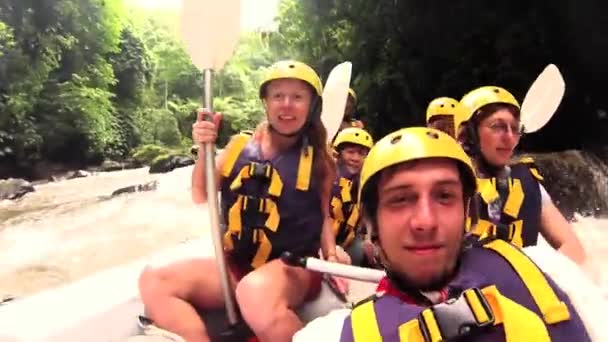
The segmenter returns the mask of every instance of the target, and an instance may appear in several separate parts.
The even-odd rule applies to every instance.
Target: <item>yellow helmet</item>
[[[423,127],[410,127],[395,131],[382,138],[372,147],[365,160],[361,171],[358,198],[359,203],[362,203],[362,194],[366,191],[366,187],[372,177],[385,169],[398,164],[411,161],[432,158],[449,158],[458,162],[463,166],[459,169],[465,171],[466,186],[471,187],[470,192],[471,196],[476,190],[476,174],[471,160],[456,140],[447,134],[435,129]]]
[[[309,84],[315,91],[318,96],[322,96],[322,83],[320,78],[316,72],[311,67],[304,63],[293,60],[284,60],[276,63],[271,66],[270,69],[260,85],[260,99],[265,95],[265,89],[268,83],[274,80],[286,78],[292,78],[301,80]]]
[[[427,108],[426,117],[427,124],[431,118],[435,116],[442,115],[447,115],[454,116],[455,123],[462,115],[463,110],[458,100],[448,97],[441,97],[435,99],[430,102]]]
[[[333,143],[333,148],[336,149],[343,143],[350,143],[360,145],[371,149],[373,145],[373,140],[371,136],[368,132],[363,129],[356,127],[351,127],[343,129],[339,132],[335,139]]]
[[[351,88],[349,88],[348,93],[353,99],[355,103],[357,103],[358,99],[355,91]]]
[[[469,121],[473,115],[475,113],[481,108],[487,105],[495,103],[503,103],[513,105],[519,109],[520,105],[513,95],[505,89],[497,86],[485,86],[475,89],[464,95],[460,102],[464,110],[464,114],[460,122]]]

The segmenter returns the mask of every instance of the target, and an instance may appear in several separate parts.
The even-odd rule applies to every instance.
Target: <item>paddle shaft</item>
[[[207,200],[211,224],[212,237],[215,253],[216,262],[218,268],[227,317],[230,325],[236,325],[239,321],[237,313],[234,295],[230,283],[223,247],[222,230],[220,226],[220,215],[216,179],[215,154],[215,146],[211,143],[204,144],[205,158],[205,172],[206,182]],[[203,70],[204,76],[204,107],[211,113],[213,113],[211,80],[212,76],[212,70],[208,68]]]
[[[384,271],[380,270],[336,263],[323,260],[316,258],[310,257],[306,258],[304,267],[308,270],[329,274],[335,276],[347,278],[366,282],[377,283],[386,275]]]
[[[368,282],[377,283],[386,275],[384,271],[380,270],[331,262],[312,257],[302,257],[290,252],[283,252],[280,259],[287,265],[294,267],[301,267],[311,271],[357,280]]]

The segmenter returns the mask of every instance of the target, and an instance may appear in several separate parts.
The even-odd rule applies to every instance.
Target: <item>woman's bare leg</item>
[[[300,268],[287,266],[281,260],[273,260],[245,276],[239,283],[236,289],[236,296],[243,318],[254,332],[260,341],[286,342],[291,341],[293,335],[304,326],[294,311],[306,298],[312,280],[310,271]]]
[[[147,268],[141,275],[139,281],[140,294],[145,307],[146,314],[160,328],[170,331],[179,335],[189,342],[207,342],[209,339],[205,325],[196,310],[220,308],[224,303],[222,295],[220,279],[214,259],[192,259],[177,262],[160,268]]]

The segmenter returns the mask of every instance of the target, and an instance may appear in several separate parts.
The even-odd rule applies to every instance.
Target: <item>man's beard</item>
[[[457,272],[460,265],[460,252],[456,257],[457,259],[454,267],[447,267],[440,273],[424,281],[417,281],[408,276],[405,272],[399,271],[387,271],[395,268],[391,266],[391,262],[387,262],[388,259],[383,255],[380,257],[385,260],[382,262],[389,278],[399,287],[403,289],[410,289],[425,292],[442,290],[449,282]],[[464,244],[461,249],[464,247]]]
[[[453,276],[457,267],[452,271],[443,271],[442,273],[435,276],[430,279],[423,282],[419,282],[409,277],[405,274],[401,272],[394,274],[400,284],[401,285],[407,288],[412,288],[424,292],[437,291],[442,290],[446,286]]]

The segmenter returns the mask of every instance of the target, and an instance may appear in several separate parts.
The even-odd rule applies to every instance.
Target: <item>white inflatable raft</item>
[[[207,256],[213,251],[208,241],[193,240],[153,255],[149,256],[128,264],[107,270],[77,282],[61,287],[47,290],[28,297],[15,299],[0,305],[0,342],[19,342],[32,341],[57,342],[76,341],[99,342],[123,342],[143,333],[138,323],[138,316],[144,314],[143,305],[139,298],[138,285],[138,277],[146,265],[165,263],[184,258]],[[303,320],[308,321],[328,313],[333,309],[344,308],[348,305],[337,298],[328,286],[324,285],[321,295],[318,300],[307,305],[299,313]],[[373,293],[375,285],[370,283],[355,282],[359,284],[351,284],[352,289],[350,299],[355,301]]]
[[[77,282],[61,287],[44,291],[26,298],[12,300],[0,306],[0,342],[61,341],[115,342],[134,341],[153,341],[156,337],[142,336],[142,330],[138,323],[138,317],[143,314],[143,305],[139,299],[137,280],[144,267],[149,264],[165,263],[184,258],[209,255],[211,249],[208,242],[200,240],[193,240],[162,252],[119,267],[113,268]],[[599,288],[585,275],[581,269],[568,259],[547,246],[526,248],[527,253],[543,269],[569,294],[579,313],[584,320],[594,341],[608,341],[608,335],[600,329],[605,320],[603,311],[608,306],[608,302]],[[340,301],[327,286],[325,286],[319,299],[301,310],[300,315],[307,322],[317,317],[325,316],[332,311],[346,308],[348,304]],[[375,284],[352,281],[349,301],[353,302],[373,294]],[[340,329],[339,321],[335,328]]]

